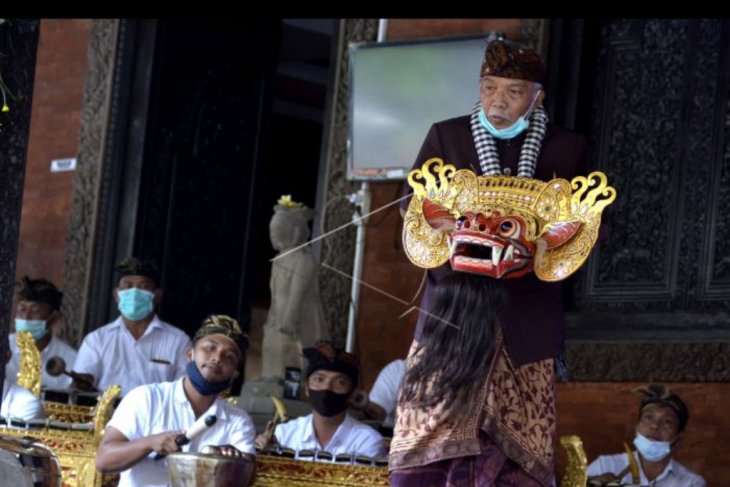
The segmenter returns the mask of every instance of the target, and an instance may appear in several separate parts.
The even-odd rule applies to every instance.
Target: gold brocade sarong
[[[554,359],[546,359],[514,369],[503,341],[502,334],[498,332],[498,345],[488,376],[472,401],[462,408],[449,412],[446,404],[440,403],[433,407],[415,407],[399,400],[393,438],[390,451],[389,469],[394,470],[421,467],[438,461],[481,454],[479,435],[480,430],[487,434],[503,453],[543,485],[550,486],[553,478],[553,459],[556,430]],[[413,356],[417,343],[413,342],[408,361],[421,360],[423,356]]]

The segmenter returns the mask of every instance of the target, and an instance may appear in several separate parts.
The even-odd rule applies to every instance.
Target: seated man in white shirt
[[[52,325],[60,319],[60,311],[63,294],[50,282],[44,279],[29,279],[26,275],[17,285],[17,303],[15,317],[15,332],[26,331],[31,334],[41,355],[42,375],[42,387],[53,389],[65,389],[71,385],[71,378],[64,375],[52,376],[46,370],[45,364],[52,358],[59,357],[70,367],[73,365],[77,354],[76,350],[53,333]],[[16,382],[19,369],[19,353],[16,333],[10,333],[9,338],[9,343],[13,356],[6,366],[5,377],[12,382]]]
[[[26,421],[45,418],[44,410],[41,401],[37,398],[29,391],[12,382],[5,379],[3,385],[2,400],[2,404],[0,408],[0,416],[5,418],[20,419]]]
[[[369,401],[367,405],[364,409],[364,413],[369,417],[381,421],[383,429],[387,429],[391,435],[395,420],[395,414],[398,397],[401,387],[405,370],[405,360],[398,359],[391,362],[384,367],[379,374],[369,394]]]
[[[305,375],[304,391],[313,409],[313,413],[282,424],[277,425],[274,433],[276,442],[281,446],[295,450],[298,454],[303,450],[325,451],[335,456],[342,453],[365,456],[374,458],[384,456],[386,452],[383,437],[371,427],[354,419],[347,414],[348,402],[359,380],[360,371],[357,357],[341,350],[335,350],[329,341],[320,341],[313,347],[304,349],[303,352],[309,363]]]
[[[248,345],[247,337],[241,331],[236,321],[228,316],[214,315],[205,320],[195,336],[193,349],[189,350],[185,376],[177,381],[146,385],[135,388],[124,397],[107,426],[96,456],[96,466],[103,473],[121,472],[119,486],[167,486],[171,481],[165,460],[155,459],[156,454],[165,455],[182,450],[175,439],[204,415],[216,415],[217,421],[182,448],[185,452],[197,452],[207,445],[219,446],[222,455],[240,457],[243,453],[254,454],[255,429],[247,413],[224,400],[217,395],[226,389],[239,374],[238,370]]]
[[[118,286],[114,290],[114,298],[121,314],[115,321],[100,328],[87,335],[84,339],[73,367],[74,371],[102,392],[111,385],[120,384],[123,396],[138,385],[169,381],[182,377],[185,372],[185,355],[192,343],[185,332],[159,319],[155,312],[163,294],[159,286],[159,274],[156,267],[150,263],[129,257],[116,266]],[[77,388],[89,389],[77,381]]]
[[[31,392],[21,387],[10,380],[6,377],[3,382],[2,399],[0,409],[0,417],[12,419],[18,419],[26,421],[37,419],[43,419],[45,416],[43,406],[40,400],[34,396]],[[11,361],[11,352],[7,352],[6,362]]]
[[[616,481],[636,485],[662,487],[706,487],[706,482],[699,476],[680,464],[672,458],[672,452],[681,438],[689,417],[688,408],[678,395],[670,392],[664,385],[654,384],[638,390],[644,397],[640,405],[639,416],[634,443],[637,449],[633,454],[639,471],[632,474],[629,458],[626,453],[600,456],[588,466],[588,478],[597,485],[607,482]]]

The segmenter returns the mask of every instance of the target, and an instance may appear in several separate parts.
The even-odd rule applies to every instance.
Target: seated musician
[[[633,455],[636,465],[633,474],[630,460],[626,453],[600,456],[588,466],[589,485],[599,485],[613,481],[643,486],[648,485],[659,487],[706,487],[706,483],[701,477],[680,464],[672,458],[672,452],[681,438],[689,417],[688,408],[678,395],[670,392],[665,385],[654,384],[638,390],[644,397],[641,402],[634,444],[637,450]]]
[[[0,417],[7,418],[20,419],[26,421],[37,419],[43,419],[45,416],[43,406],[40,400],[34,396],[31,392],[21,387],[5,376],[2,392],[2,400],[0,408]],[[11,360],[11,352],[8,351],[6,357],[6,363]]]
[[[197,452],[207,445],[219,446],[221,455],[239,457],[244,453],[253,454],[255,434],[253,422],[246,412],[230,404],[219,396],[239,374],[238,369],[248,345],[247,336],[242,333],[236,320],[224,315],[214,315],[206,319],[194,337],[193,348],[189,350],[185,376],[175,381],[143,385],[131,390],[120,403],[108,425],[96,456],[96,467],[103,473],[121,472],[119,486],[165,486],[171,483],[165,460],[155,459],[156,454],[164,455],[182,450],[174,440],[201,417],[214,415],[218,420],[188,444],[182,447],[183,451]]]
[[[305,375],[304,391],[313,409],[313,413],[276,426],[274,433],[276,442],[281,446],[300,452],[304,450],[323,451],[330,453],[333,457],[339,454],[349,454],[377,458],[386,454],[384,439],[375,429],[356,420],[347,414],[348,403],[358,383],[360,373],[358,360],[356,356],[333,347],[332,342],[320,341],[313,347],[302,350],[309,363]],[[262,445],[263,434],[257,440],[257,444]]]
[[[44,279],[30,279],[26,276],[17,284],[17,296],[18,302],[15,315],[15,332],[26,331],[30,333],[41,356],[42,386],[53,389],[65,389],[71,385],[71,378],[63,375],[53,376],[46,371],[46,364],[51,358],[60,357],[68,367],[72,367],[77,354],[76,350],[53,333],[52,328],[53,324],[59,321],[63,293],[58,290],[54,284]],[[13,382],[17,381],[17,375],[19,371],[19,352],[16,339],[16,333],[12,333],[8,336],[13,357],[6,367],[6,378]]]
[[[158,267],[151,262],[129,257],[120,262],[115,268],[116,278],[116,287],[112,293],[120,314],[114,321],[91,332],[84,338],[73,366],[76,373],[75,385],[82,390],[90,390],[92,385],[101,392],[114,384],[120,385],[123,396],[139,385],[178,380],[185,374],[186,352],[191,345],[188,335],[182,330],[161,320],[156,312],[163,295]]]

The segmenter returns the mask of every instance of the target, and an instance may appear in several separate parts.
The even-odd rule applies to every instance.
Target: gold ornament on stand
[[[29,332],[22,331],[17,333],[16,337],[19,355],[19,368],[17,380],[17,384],[33,393],[35,397],[40,397],[41,387],[41,357],[34,340],[32,336]]]

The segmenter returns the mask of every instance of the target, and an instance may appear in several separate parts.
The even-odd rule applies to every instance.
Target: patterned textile
[[[640,387],[633,391],[643,396],[640,407],[639,417],[644,408],[652,404],[659,404],[670,408],[677,416],[679,423],[679,432],[684,431],[689,417],[689,412],[687,407],[683,400],[676,394],[671,392],[665,384],[649,384],[648,386]]]
[[[556,435],[556,418],[554,394],[554,359],[547,359],[514,368],[499,331],[497,352],[484,384],[472,400],[463,408],[450,412],[445,404],[424,408],[399,401],[397,417],[390,453],[390,469],[394,472],[415,467],[443,468],[433,464],[448,460],[487,454],[483,448],[480,431],[487,435],[499,451],[542,485],[549,486],[553,477],[553,454]],[[408,361],[422,359],[422,353],[414,354],[417,344],[413,343]],[[446,470],[459,467],[460,463],[454,462]]]
[[[484,407],[484,414],[481,427],[495,442],[505,454],[544,485],[550,485],[553,475],[553,458],[556,434],[555,384],[554,359],[548,359],[524,365],[514,370],[505,346],[503,347],[488,380],[489,392]]]
[[[215,334],[219,334],[225,336],[235,343],[242,355],[248,348],[248,335],[242,331],[237,320],[227,315],[209,315],[203,322],[201,326],[197,331],[193,340],[194,345],[197,341],[205,336]]]
[[[160,283],[160,274],[156,264],[150,261],[143,261],[135,257],[130,256],[119,262],[115,268],[115,277],[117,284],[123,276],[131,276],[133,275],[146,277],[152,280],[158,287]]]
[[[479,436],[481,451],[480,455],[440,461],[421,467],[392,471],[390,478],[390,487],[540,487],[541,484],[531,477],[514,462],[507,457],[489,438],[483,431]]]
[[[487,76],[496,76],[505,78],[525,80],[539,83],[543,83],[545,79],[545,69],[540,57],[534,50],[523,48],[513,42],[502,40],[496,40],[488,43],[480,72],[482,77]]]
[[[325,370],[339,372],[348,376],[352,380],[354,387],[359,383],[360,369],[360,362],[356,355],[347,352],[343,349],[335,348],[332,342],[327,340],[318,340],[314,346],[303,349],[302,353],[308,361],[308,366],[305,372],[305,380],[317,370]]]

